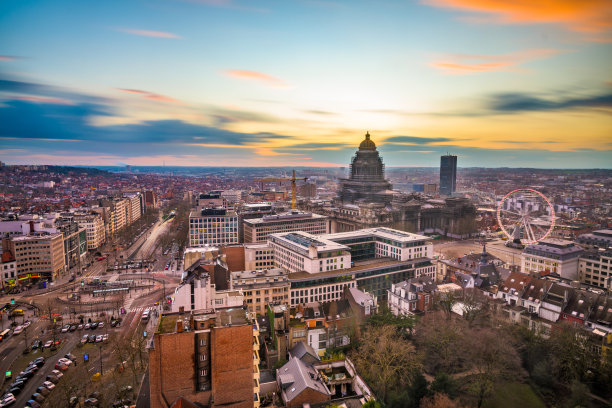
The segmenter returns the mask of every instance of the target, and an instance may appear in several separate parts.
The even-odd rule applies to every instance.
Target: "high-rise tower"
[[[457,156],[450,155],[441,156],[440,173],[440,188],[439,190],[441,194],[451,196],[456,190],[456,178],[457,160]]]
[[[375,144],[370,138],[370,134],[366,133],[365,138],[360,144],[358,150],[352,160],[349,179],[341,179],[341,187],[340,198],[342,202],[353,203],[358,201],[369,203],[390,203],[392,198],[391,185],[384,177],[384,165]]]

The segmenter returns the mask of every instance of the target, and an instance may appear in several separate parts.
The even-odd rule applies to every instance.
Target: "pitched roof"
[[[525,290],[522,296],[523,299],[531,301],[535,301],[537,300],[542,301],[544,297],[553,284],[553,282],[542,280],[544,279],[532,278],[529,283],[525,286]]]
[[[527,284],[531,281],[532,277],[523,273],[519,272],[511,272],[510,274],[503,283],[501,289],[504,292],[508,292],[512,289],[520,293]]]
[[[290,360],[278,370],[277,376],[283,398],[283,400],[287,402],[292,400],[301,394],[305,390],[309,388],[324,395],[332,395],[327,387],[321,380],[318,373],[314,367],[305,363],[297,357],[290,357]]]
[[[312,356],[312,358],[307,357],[307,361],[313,359],[319,361],[320,359],[315,350],[309,345],[301,341],[300,340],[289,352],[291,356],[304,360],[304,356]]]
[[[593,306],[592,312],[588,319],[590,321],[596,324],[601,325],[607,326],[612,328],[612,296],[608,295],[600,295],[599,297]]]

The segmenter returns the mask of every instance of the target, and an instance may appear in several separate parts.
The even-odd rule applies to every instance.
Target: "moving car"
[[[50,346],[53,345],[53,341],[51,340],[50,340],[46,342],[45,343],[43,347],[46,348],[52,347]]]

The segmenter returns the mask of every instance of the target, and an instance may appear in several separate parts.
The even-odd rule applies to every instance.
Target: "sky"
[[[612,168],[612,5],[609,0],[483,0],[359,1],[293,0],[287,1],[211,0],[29,1],[7,0],[0,3],[0,160],[8,164],[234,166],[346,166],[368,130],[387,166],[439,166],[440,154],[457,154],[459,167]]]

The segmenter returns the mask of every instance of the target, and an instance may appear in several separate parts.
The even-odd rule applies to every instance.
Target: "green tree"
[[[436,375],[431,385],[430,389],[431,393],[436,394],[445,394],[451,398],[455,398],[458,394],[458,387],[457,383],[452,376],[448,375],[447,373],[441,372]]]

